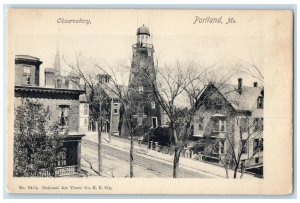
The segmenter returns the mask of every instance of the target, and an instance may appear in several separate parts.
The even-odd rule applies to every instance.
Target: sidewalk
[[[226,170],[222,167],[207,163],[197,160],[188,159],[181,156],[180,159],[180,167],[183,167],[187,169],[199,171],[206,173],[213,177],[220,178],[226,178]],[[158,159],[167,163],[172,164],[173,162],[173,155],[163,153],[148,149],[144,144],[140,148],[135,141],[134,150],[135,148],[135,153],[139,153],[141,155],[147,156],[147,158],[152,157],[150,158]],[[128,151],[130,148],[130,140],[122,138],[111,136],[111,141],[109,144],[109,137],[107,133],[102,133],[102,144],[111,146],[116,147],[122,150]],[[98,136],[97,132],[88,132],[84,138],[98,143]],[[244,174],[242,179],[257,178],[248,174]],[[229,170],[229,177],[232,178],[234,173],[233,170]],[[238,173],[236,178],[240,178],[240,173]]]

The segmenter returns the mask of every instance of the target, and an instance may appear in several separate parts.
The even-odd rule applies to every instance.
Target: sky
[[[11,16],[13,23],[11,27],[12,31],[8,38],[12,38],[12,53],[38,57],[43,63],[41,67],[41,82],[44,78],[43,69],[53,66],[56,52],[58,47],[61,58],[61,70],[66,74],[71,70],[64,62],[63,57],[70,63],[75,63],[75,56],[80,54],[80,61],[85,72],[96,74],[100,71],[93,66],[98,63],[101,67],[110,66],[118,66],[131,67],[132,46],[136,41],[136,29],[143,24],[150,28],[151,38],[155,50],[154,57],[161,66],[174,64],[178,61],[184,63],[191,61],[199,66],[199,71],[203,68],[215,64],[219,77],[226,77],[228,73],[237,67],[241,60],[250,63],[255,63],[262,71],[268,64],[268,52],[272,44],[269,37],[268,28],[274,26],[264,18],[266,14],[260,13],[255,14],[246,11],[242,13],[233,11],[215,11],[151,10],[61,10],[48,10],[44,9],[19,12]],[[71,19],[90,19],[91,24],[78,24],[58,23],[58,18]],[[200,18],[217,18],[222,17],[222,24],[210,23],[194,23],[196,16]],[[243,77],[245,85],[251,85],[255,81],[248,76],[240,73],[235,75],[229,83],[237,84],[237,77]],[[237,23],[226,24],[227,19],[233,17]],[[126,69],[122,74],[128,75],[130,69]]]

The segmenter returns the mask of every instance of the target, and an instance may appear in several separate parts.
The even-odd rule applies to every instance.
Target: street
[[[125,150],[119,149],[108,144],[102,144],[103,161],[103,175],[107,177],[129,177],[129,151]],[[150,157],[146,157],[138,153],[134,153],[134,177],[144,177],[142,178],[151,177],[155,178],[163,177],[167,177],[172,178],[173,167],[171,163],[164,161],[154,159]],[[98,171],[97,166],[97,142],[86,139],[82,139],[82,163],[85,167],[89,167],[91,163],[94,170]],[[189,170],[185,168],[179,167],[179,178],[209,178],[209,176],[205,174],[198,172],[194,170]],[[93,175],[97,175],[95,172]]]

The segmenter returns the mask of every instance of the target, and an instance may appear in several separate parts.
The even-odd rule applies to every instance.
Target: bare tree
[[[206,68],[196,67],[196,65],[192,63],[183,64],[178,61],[175,66],[165,66],[161,68],[157,65],[155,74],[148,73],[146,68],[145,73],[150,79],[150,85],[157,101],[170,120],[169,126],[171,130],[171,136],[173,137],[175,149],[174,151],[173,168],[173,178],[177,178],[179,165],[180,155],[183,149],[189,141],[192,134],[192,129],[195,112],[196,112],[198,107],[197,104],[198,99],[204,87],[203,83],[212,66]]]
[[[97,123],[98,127],[97,132],[98,130],[98,173],[101,177],[103,175],[102,156],[102,130],[101,128],[104,109],[106,109],[107,112],[110,107],[106,101],[109,99],[102,91],[99,82],[99,78],[97,78],[97,75],[93,74],[89,74],[84,72],[84,67],[81,65],[80,60],[80,55],[76,55],[76,62],[73,64],[68,62],[66,58],[64,57],[64,61],[72,70],[76,74],[82,79],[85,85],[86,92],[85,92],[89,105],[89,113],[91,120]],[[79,87],[81,87],[81,85],[79,81],[74,81],[72,82],[76,82]]]
[[[98,65],[96,65],[100,71],[108,75],[110,75],[110,83],[101,83],[104,87],[105,88],[116,96],[121,105],[121,108],[120,113],[121,111],[120,119],[122,120],[121,125],[121,133],[122,133],[124,137],[128,138],[129,135],[130,139],[130,150],[129,154],[130,158],[130,173],[129,177],[132,178],[134,177],[134,138],[133,140],[134,133],[137,127],[136,122],[133,122],[137,119],[133,113],[132,108],[135,102],[131,100],[130,95],[130,91],[126,85],[125,78],[124,80],[123,74],[120,74],[119,70],[119,66],[114,67],[110,67],[108,66],[104,68]],[[143,124],[147,125],[147,122],[142,118],[141,117]]]
[[[245,75],[250,76],[250,78],[255,79],[262,83],[262,85],[264,81],[264,77],[262,67],[261,67],[255,63],[251,56],[251,62],[250,62],[243,60],[239,60],[239,62],[235,70],[237,73],[241,73]]]

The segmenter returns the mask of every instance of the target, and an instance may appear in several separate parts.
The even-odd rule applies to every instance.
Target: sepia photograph
[[[8,106],[7,187],[9,192],[24,193],[121,194],[287,194],[292,191],[292,146],[293,36],[293,12],[286,10],[187,10],[141,9],[30,9],[10,8],[7,17],[7,51],[8,71],[7,88]]]

